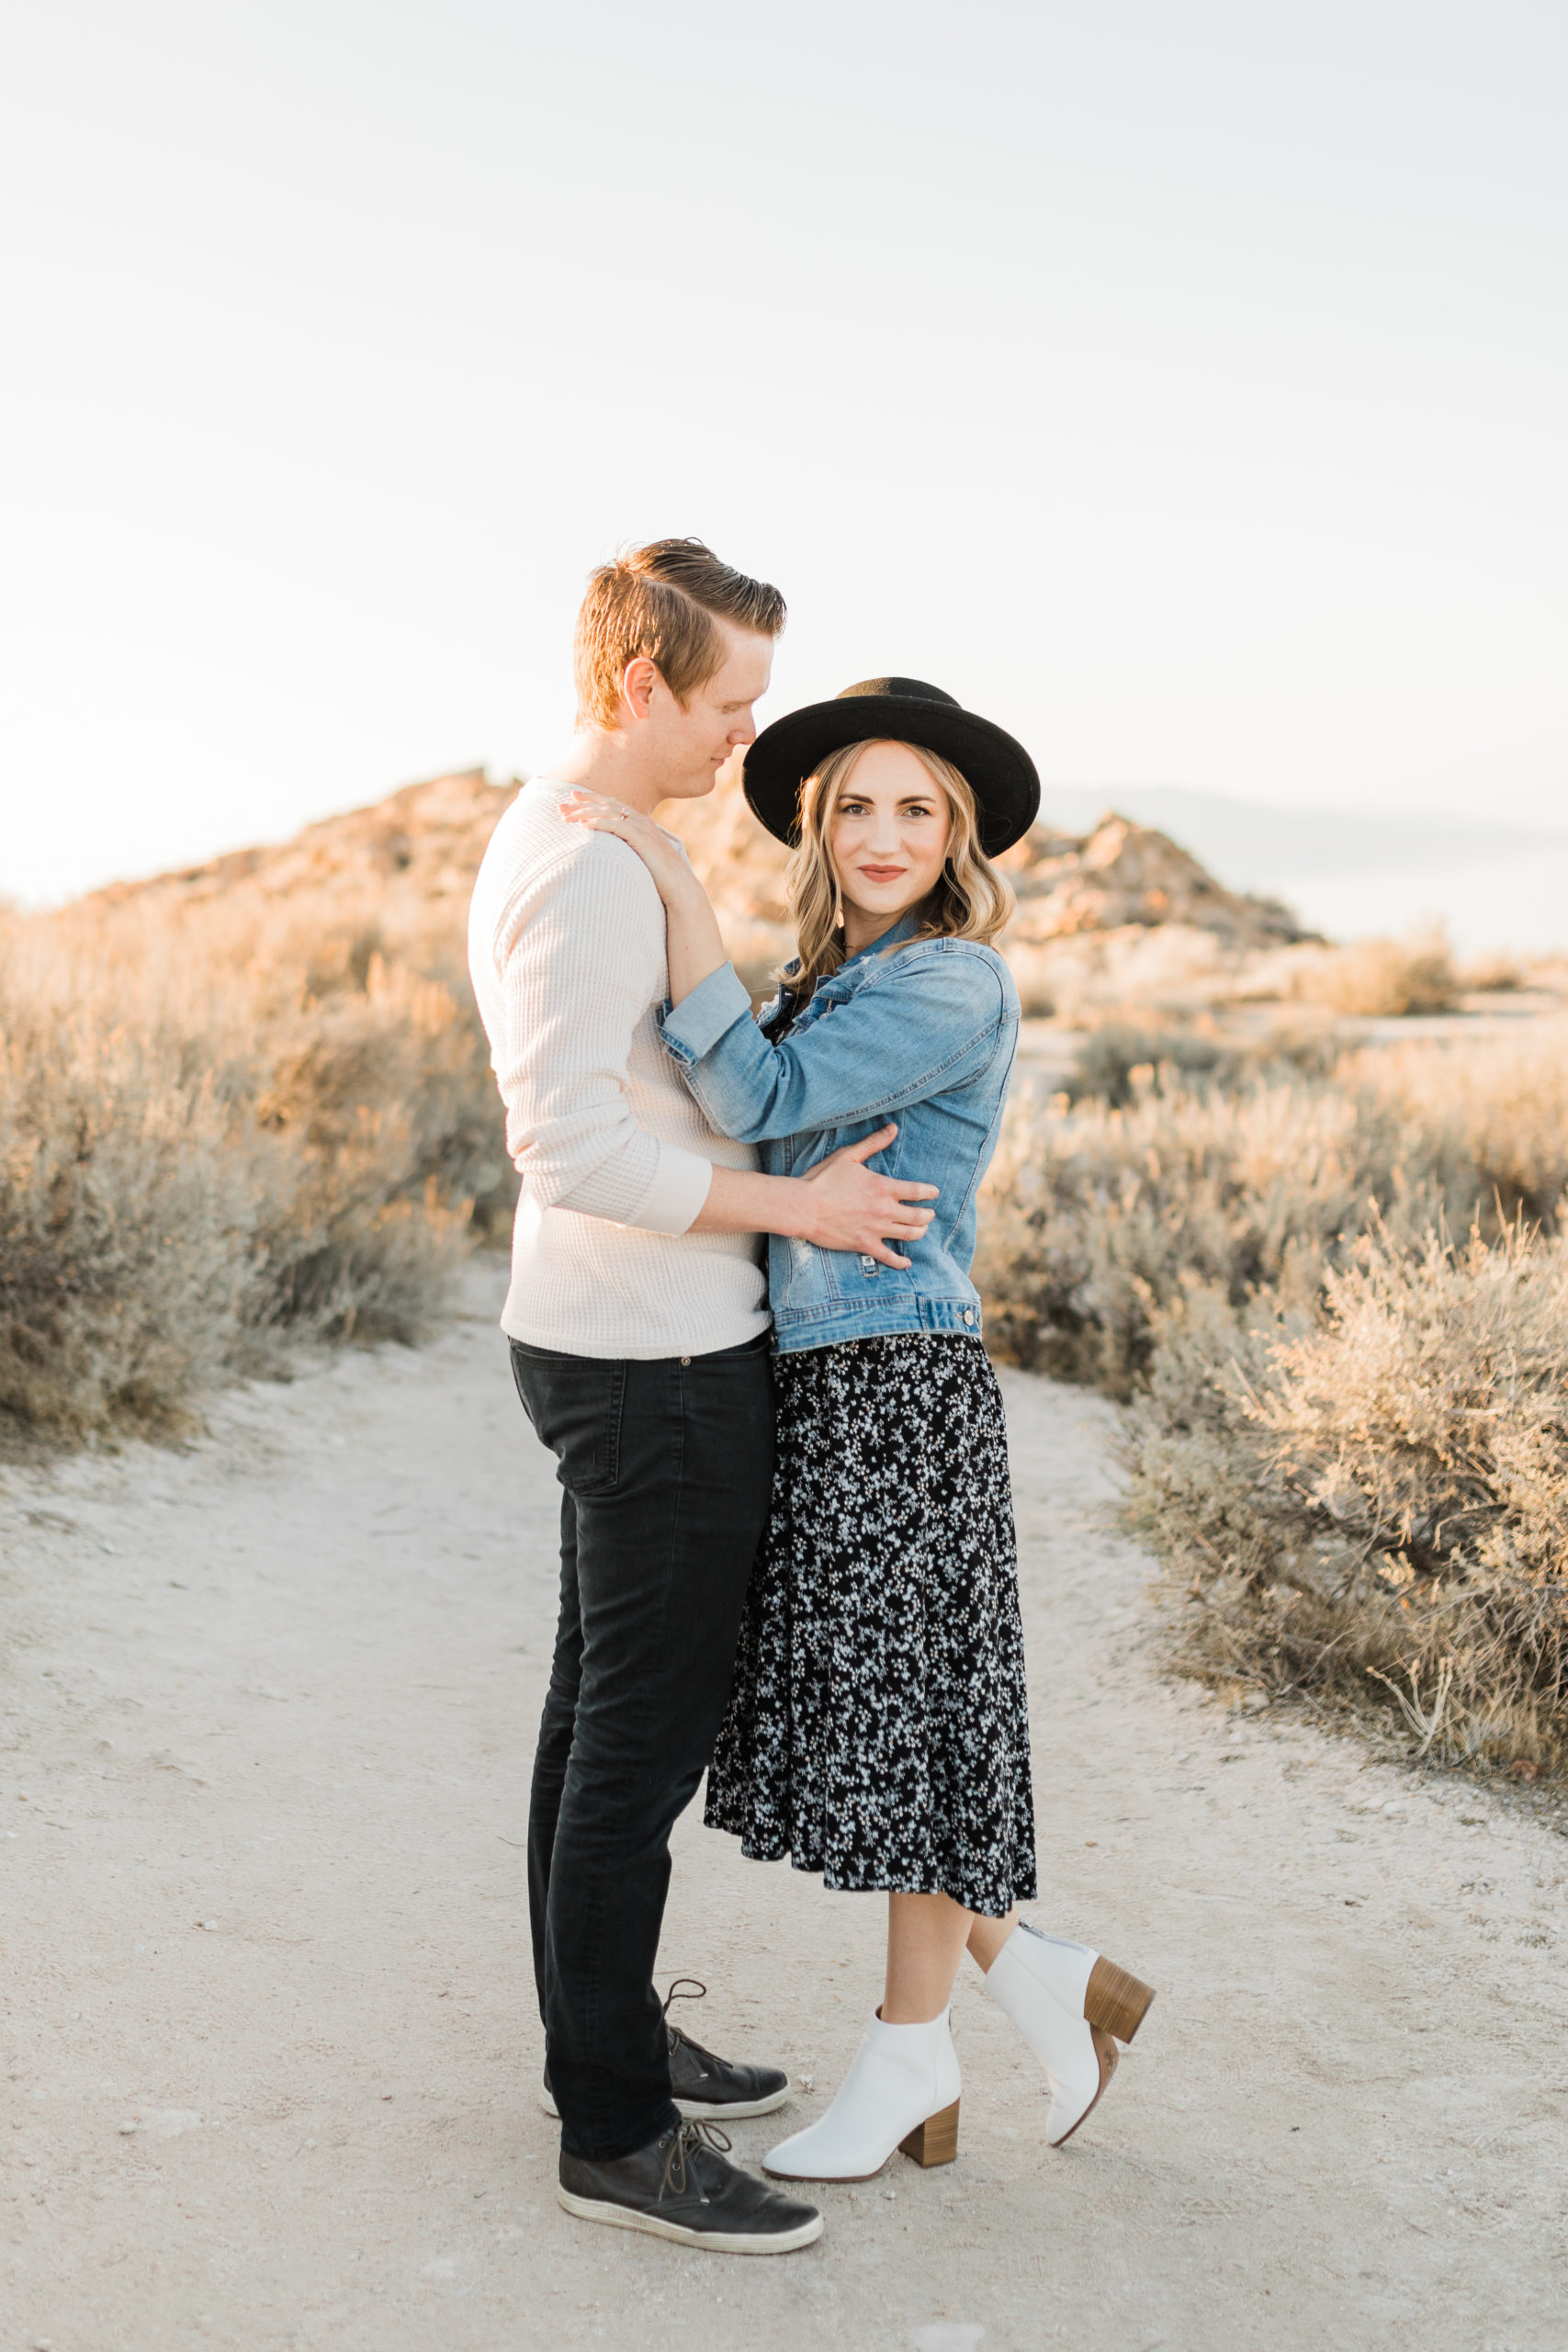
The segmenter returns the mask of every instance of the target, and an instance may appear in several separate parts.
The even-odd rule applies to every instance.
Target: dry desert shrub
[[[1515,1230],[1491,1244],[1475,1234],[1462,1250],[1434,1234],[1416,1253],[1370,1234],[1348,1266],[1330,1275],[1321,1314],[1281,1311],[1238,1319],[1213,1295],[1185,1297],[1168,1317],[1148,1392],[1136,1405],[1129,1430],[1133,1520],[1158,1546],[1191,1600],[1185,1645],[1198,1670],[1361,1709],[1380,1705],[1418,1751],[1446,1760],[1560,1767],[1568,1759],[1568,1245]]]
[[[251,904],[236,899],[183,910],[90,906],[52,918],[12,919],[0,945],[0,1427],[11,1442],[79,1441],[112,1428],[171,1429],[217,1378],[276,1361],[276,1334],[416,1338],[446,1298],[475,1199],[503,1204],[509,1192],[488,1062],[470,1002],[415,959],[389,962],[364,921],[322,926],[320,908]]]
[[[1015,1102],[989,1181],[978,1265],[995,1350],[1133,1402],[1128,1426],[1131,1516],[1192,1599],[1186,1654],[1197,1671],[1381,1713],[1400,1737],[1435,1756],[1557,1768],[1568,1759],[1568,1242],[1551,1231],[1568,1190],[1568,1036],[1546,1027],[1505,1047],[1378,1049],[1347,1057],[1328,1078],[1196,1091],[1168,1071],[1162,1090],[1143,1075],[1127,1107]]]
[[[1471,957],[1461,968],[1459,975],[1460,985],[1464,991],[1476,993],[1510,994],[1524,990],[1531,984],[1529,959],[1505,950],[1495,950]]]
[[[4,1061],[0,1063],[0,1416],[17,1428],[73,1440],[119,1421],[167,1426],[191,1395],[220,1373],[241,1319],[251,1272],[257,1202],[272,1171],[259,1138],[254,1159],[235,1148],[234,1123],[210,1068],[198,1066],[178,1038],[130,1022],[95,1018],[91,1005],[66,1007],[18,994],[6,990]]]
[[[1368,938],[1303,959],[1296,968],[1294,985],[1299,995],[1342,1014],[1371,1018],[1438,1013],[1452,1010],[1462,989],[1446,939],[1440,932],[1418,933],[1405,940]]]
[[[1326,1278],[1367,1231],[1416,1250],[1434,1228],[1499,1234],[1519,1218],[1544,1226],[1568,1195],[1568,1024],[1550,1023],[1514,1042],[1365,1048],[1313,1075],[1309,1047],[1300,1052],[1306,1068],[1287,1078],[1248,1075],[1228,1087],[1168,1062],[1125,1070],[1125,1102],[1014,1095],[987,1184],[976,1271],[998,1353],[1128,1396],[1152,1360],[1155,1318],[1194,1283],[1218,1285],[1235,1310],[1262,1293],[1290,1303],[1322,1297]],[[1111,1031],[1104,1057],[1120,1084],[1123,1040]]]
[[[1292,1301],[1314,1297],[1348,1240],[1380,1217],[1422,1230],[1445,1204],[1396,1113],[1323,1083],[1263,1083],[1236,1093],[1189,1089],[1168,1071],[1161,1087],[1147,1074],[1123,1109],[1089,1101],[1072,1109],[1019,1099],[1010,1106],[987,1186],[976,1278],[984,1292],[993,1349],[1021,1364],[1093,1383],[1124,1400],[1149,1370],[1158,1316],[1193,1283],[1215,1285],[1235,1309],[1262,1289]]]
[[[1371,1047],[1346,1058],[1335,1071],[1336,1083],[1394,1108],[1410,1131],[1426,1139],[1420,1148],[1440,1167],[1453,1229],[1464,1231],[1478,1214],[1494,1227],[1518,1219],[1542,1226],[1554,1217],[1568,1193],[1568,1022],[1536,1023],[1517,1037],[1491,1038],[1434,1049],[1418,1044]]]
[[[1278,1020],[1262,1035],[1249,1038],[1224,1033],[1212,1014],[1185,1019],[1122,1010],[1091,1024],[1086,1031],[1065,1090],[1071,1102],[1096,1097],[1112,1108],[1125,1107],[1142,1091],[1240,1090],[1258,1081],[1327,1075],[1342,1058],[1344,1048],[1330,1024]]]

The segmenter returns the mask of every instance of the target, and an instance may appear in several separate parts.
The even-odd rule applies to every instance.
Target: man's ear
[[[637,657],[625,666],[621,682],[621,699],[632,715],[639,719],[648,718],[654,688],[660,679],[656,663],[647,657]]]

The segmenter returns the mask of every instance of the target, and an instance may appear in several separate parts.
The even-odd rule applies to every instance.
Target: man
[[[527,1863],[536,1973],[547,2041],[547,2089],[561,2117],[560,2202],[581,2217],[739,2253],[788,2252],[820,2234],[820,2214],[725,2161],[694,2118],[765,2113],[789,2095],[786,2075],[716,2058],[666,2024],[651,1980],[670,1871],[669,1835],[705,1770],[728,1694],[740,1610],[770,1497],[773,1416],[761,1235],[774,1232],[905,1265],[888,1244],[924,1232],[931,1188],[875,1176],[863,1164],[895,1132],[886,1128],[797,1179],[761,1175],[752,1150],[711,1131],[660,1043],[656,1017],[667,995],[663,906],[645,865],[623,842],[563,820],[560,801],[581,785],[642,811],[711,791],[720,768],[755,736],[751,708],[766,689],[785,605],[776,590],[731,570],[696,540],[665,540],[645,547],[593,573],[576,631],[579,725],[567,758],[525,787],[497,829],[477,879],[470,919],[470,965],[523,1182],[504,1316],[517,1387],[538,1436],[558,1454],[563,1495],[560,1623],[533,1778]]]

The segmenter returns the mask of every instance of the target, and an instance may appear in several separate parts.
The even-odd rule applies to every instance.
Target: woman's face
[[[845,911],[861,917],[860,930],[868,920],[884,929],[927,898],[942,878],[953,817],[946,797],[908,746],[880,741],[863,752],[841,788],[829,827],[828,844]]]

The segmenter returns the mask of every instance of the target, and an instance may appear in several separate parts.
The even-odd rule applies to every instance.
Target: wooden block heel
[[[1090,2025],[1098,2027],[1124,2042],[1132,2041],[1156,1996],[1153,1989],[1102,1956],[1094,1961],[1085,1996],[1084,2016]]]
[[[900,2142],[900,2150],[925,2169],[955,2161],[957,2152],[959,2101],[955,2102],[924,2121]]]

